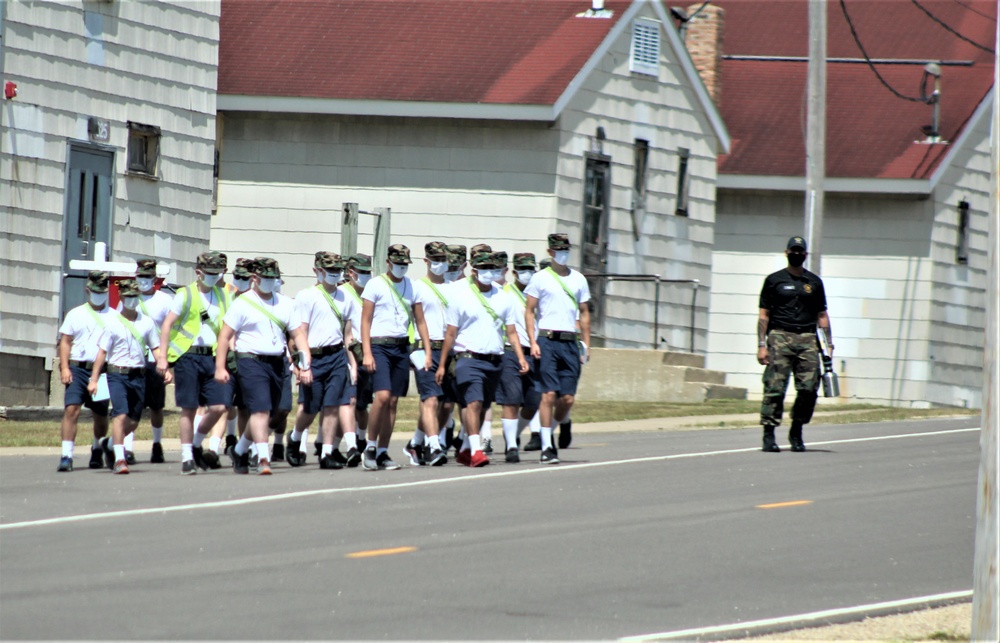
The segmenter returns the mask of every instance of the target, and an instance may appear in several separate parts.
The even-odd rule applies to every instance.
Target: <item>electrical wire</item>
[[[970,5],[965,3],[960,0],[954,0],[955,3],[976,14],[982,17],[995,22],[997,18],[981,12]]]
[[[692,14],[688,17],[687,22],[693,19],[713,0],[705,0],[697,10]]]
[[[912,4],[919,9],[935,22],[952,34],[962,40],[978,48],[991,54],[995,54],[994,48],[988,48],[966,37],[945,23],[920,4],[917,0],[911,0]]]
[[[844,0],[839,0],[840,7],[847,22],[855,42],[869,67],[881,83],[885,87],[898,98],[913,102],[925,103],[926,101],[920,98],[911,97],[903,94],[898,91],[889,84],[879,72],[871,60],[862,43],[849,14]]]

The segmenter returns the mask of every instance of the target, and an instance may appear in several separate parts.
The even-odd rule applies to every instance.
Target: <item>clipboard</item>
[[[101,373],[97,381],[97,391],[92,395],[92,400],[96,402],[105,401],[110,399],[110,394],[106,373]]]

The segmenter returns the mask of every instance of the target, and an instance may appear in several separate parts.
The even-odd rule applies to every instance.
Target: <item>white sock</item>
[[[333,445],[328,445],[324,444],[322,447],[322,455],[323,457],[327,456],[332,455],[334,449]]]
[[[359,443],[363,443],[367,442],[366,429],[357,426],[356,431],[357,439]]]
[[[192,444],[183,444],[182,442],[181,447],[182,462],[193,460]]]
[[[348,432],[344,434],[343,439],[345,443],[348,450],[352,448],[357,448],[357,434],[354,432]]]
[[[259,453],[257,447],[256,443],[252,443],[249,447],[249,451],[252,457],[257,457]]]
[[[428,437],[428,443],[431,450],[440,450],[441,448],[440,443],[439,436],[435,435]]]
[[[462,440],[462,445],[460,451],[466,451],[470,449],[470,435],[465,435]]]
[[[99,438],[95,437],[93,441],[92,450],[94,450],[101,449],[101,439],[103,438]]]
[[[62,456],[72,458],[74,453],[74,441],[63,440],[61,444],[62,444]]]
[[[220,450],[222,439],[214,436],[209,438],[209,449],[214,452],[218,454]]]
[[[115,461],[121,460],[125,460],[125,452],[126,450],[124,444],[119,445],[114,445],[113,449],[115,456]]]
[[[412,441],[413,445],[421,445],[425,443],[426,435],[424,431],[418,428],[414,431],[414,435]]]
[[[369,449],[377,449],[377,441],[375,440],[366,440],[366,450]]]
[[[470,452],[474,453],[481,450],[481,435],[470,435],[468,438]]]
[[[202,445],[203,441],[206,436],[206,434],[201,433],[196,430],[193,436],[193,441],[192,443],[194,447],[199,447]]]
[[[489,419],[483,423],[480,429],[480,435],[483,441],[492,439],[492,423]]]
[[[458,437],[463,440],[463,444],[464,442],[468,437],[468,433],[466,430],[464,426],[462,426],[459,432]]]
[[[455,426],[455,422],[454,418],[450,415],[449,414],[449,418],[445,428],[454,430]]]
[[[302,439],[303,433],[296,428],[293,430],[291,434],[291,440],[294,441],[302,441]]]
[[[519,433],[518,426],[520,422],[516,419],[501,419],[506,449],[517,448],[517,437]]]
[[[339,449],[340,445],[342,441],[342,437],[337,437],[336,435],[333,439],[333,443],[332,445],[334,449]]]
[[[270,460],[270,452],[268,442],[264,442],[256,443],[258,458],[262,460],[265,459]]]
[[[123,444],[125,451],[134,451],[134,433],[130,433],[124,437]]]
[[[301,432],[300,439],[300,444],[299,451],[304,454],[308,452],[308,444],[309,446],[308,438],[309,432],[307,428],[306,430]]]
[[[540,432],[540,426],[541,428],[540,419],[540,414],[537,410],[535,414],[531,420],[529,425],[532,433],[536,433]]]
[[[245,433],[238,441],[236,445],[234,450],[237,455],[242,455],[247,453],[247,452],[253,444],[248,438]]]
[[[162,441],[163,428],[154,426],[152,429],[153,442],[158,443]]]
[[[553,431],[552,427],[546,427],[542,426],[540,432],[541,436],[541,440],[542,450],[548,449],[552,447],[552,443]]]
[[[234,418],[227,420],[227,435],[235,436],[237,429],[237,418]]]
[[[195,433],[197,433],[202,421],[204,416],[198,415],[196,414],[193,420],[193,429]]]
[[[376,457],[380,456],[384,453],[387,453],[387,448],[377,448],[376,453]]]

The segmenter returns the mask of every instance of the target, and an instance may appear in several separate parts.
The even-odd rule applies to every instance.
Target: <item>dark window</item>
[[[159,146],[161,133],[158,127],[140,124],[129,121],[127,125],[129,135],[127,153],[127,169],[128,173],[140,174],[153,177],[157,176],[157,170],[159,154]]]
[[[968,202],[963,200],[958,204],[958,236],[956,252],[956,261],[960,264],[968,264],[968,236],[969,214],[970,206]]]
[[[688,216],[688,207],[689,185],[690,179],[688,165],[689,164],[690,152],[687,148],[678,148],[678,162],[677,187],[676,192],[677,196],[675,214],[683,216]]]
[[[641,139],[636,139],[634,145],[634,181],[633,186],[632,217],[633,234],[636,241],[640,239],[640,218],[646,207],[646,196],[648,172],[648,160],[649,152],[648,141]]]

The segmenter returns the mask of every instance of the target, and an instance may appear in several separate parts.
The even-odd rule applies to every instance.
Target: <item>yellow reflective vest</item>
[[[171,327],[167,356],[169,362],[174,362],[189,350],[201,331],[203,311],[207,314],[207,308],[200,290],[196,282],[182,288],[180,292],[184,300],[182,312]],[[220,309],[219,324],[208,319],[208,323],[217,339],[221,328],[221,319],[225,314],[233,300],[232,294],[227,290],[215,286],[212,290]],[[198,306],[192,306],[193,301],[198,301]],[[217,347],[217,343],[213,343],[213,351]]]

